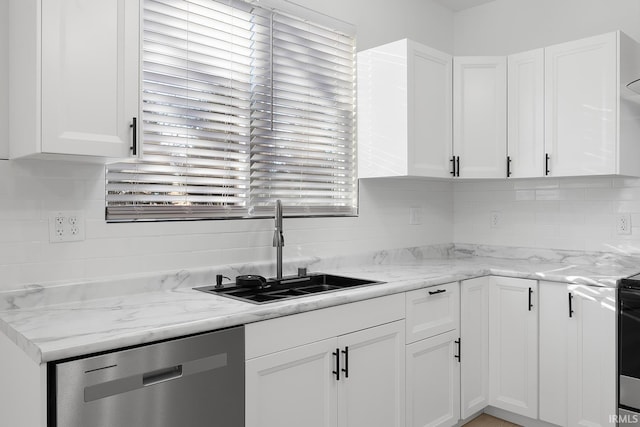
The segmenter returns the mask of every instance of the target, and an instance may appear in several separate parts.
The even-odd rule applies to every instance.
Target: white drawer
[[[454,282],[412,291],[406,293],[406,342],[410,343],[437,335],[446,332],[457,329],[459,324],[459,282]]]
[[[403,319],[405,315],[404,308],[404,298],[402,293],[391,295],[282,317],[249,324],[245,325],[245,359],[249,359],[352,332]]]

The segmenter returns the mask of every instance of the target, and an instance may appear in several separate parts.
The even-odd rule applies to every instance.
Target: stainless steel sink
[[[303,276],[286,277],[281,279],[270,279],[261,287],[238,287],[233,284],[220,287],[214,285],[194,288],[200,291],[228,297],[256,304],[261,304],[279,301],[345,289],[383,283],[371,280],[319,273]]]

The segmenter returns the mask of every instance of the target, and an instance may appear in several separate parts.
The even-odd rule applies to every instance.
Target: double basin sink
[[[269,279],[261,286],[244,287],[232,285],[199,287],[195,289],[200,291],[228,297],[256,304],[261,304],[280,301],[322,293],[382,283],[377,281],[320,273],[298,276],[279,279]]]

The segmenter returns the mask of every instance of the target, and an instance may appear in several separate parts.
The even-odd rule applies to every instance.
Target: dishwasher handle
[[[185,363],[140,374],[136,374],[84,387],[84,401],[89,402],[111,396],[167,382],[168,381],[187,377],[204,372],[226,367],[228,364],[227,353],[221,353],[219,354],[191,361]]]
[[[145,387],[157,384],[162,382],[169,381],[174,379],[181,378],[183,372],[182,365],[178,365],[172,367],[149,372],[144,374],[142,380],[144,388]]]

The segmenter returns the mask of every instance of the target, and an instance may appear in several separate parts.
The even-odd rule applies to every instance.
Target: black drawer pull
[[[571,292],[568,293],[569,312],[569,317],[572,318],[573,316],[574,311],[572,307],[572,304],[573,296]]]
[[[336,370],[331,372],[336,375],[336,380],[339,381],[340,379],[340,349],[336,347],[336,351],[331,354],[334,356],[335,356],[336,364]]]
[[[533,290],[530,286],[529,288],[528,303],[528,310],[531,311],[533,307],[532,300],[532,296]]]
[[[461,340],[459,337],[459,339],[454,341],[454,343],[456,343],[458,347],[458,354],[453,357],[458,359],[458,362],[461,362]]]
[[[137,137],[137,119],[138,118],[134,117],[132,119],[132,123],[130,124],[130,128],[132,128],[132,145],[130,148],[132,152],[132,153],[135,157],[137,154],[138,149],[137,144],[138,146]]]
[[[342,371],[345,375],[343,376],[346,378],[348,378],[349,374],[349,350],[348,346],[345,346],[345,348],[342,352],[345,356],[345,368],[342,369]]]
[[[547,153],[545,153],[545,176],[547,176],[550,174],[549,163],[550,159],[550,155]]]
[[[446,292],[446,289],[438,289],[440,290],[432,291],[428,291],[429,295],[434,295]]]

